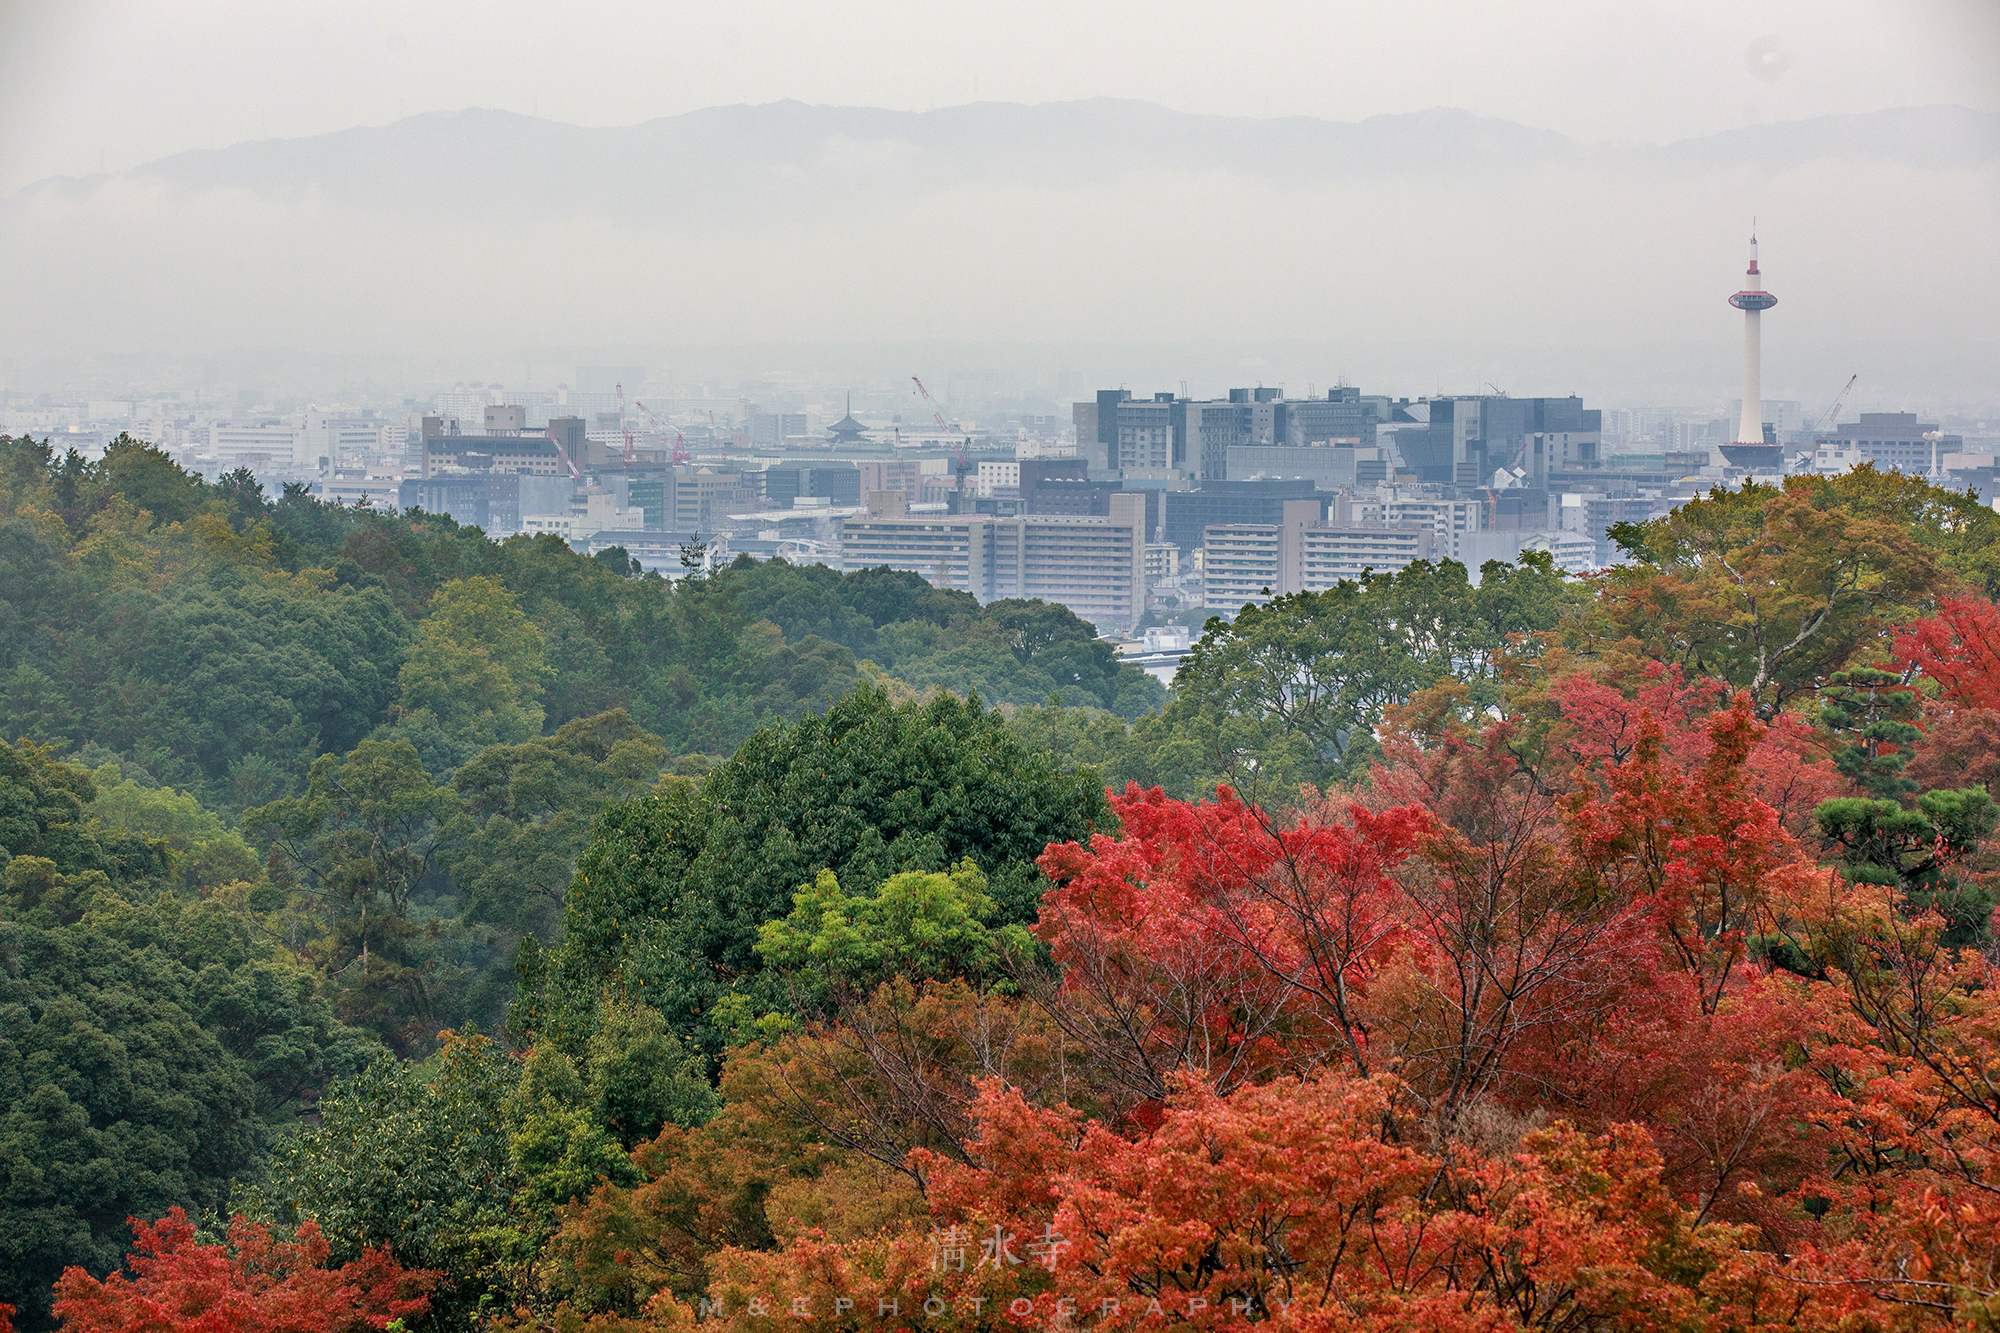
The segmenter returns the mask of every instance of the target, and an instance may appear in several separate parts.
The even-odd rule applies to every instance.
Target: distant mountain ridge
[[[1961,170],[2000,162],[2000,114],[1952,106],[1915,107],[1749,126],[1665,145],[1585,144],[1551,131],[1446,108],[1345,122],[1299,117],[1266,120],[1191,114],[1140,101],[1093,99],[1034,105],[985,102],[921,112],[783,102],[710,108],[623,127],[585,128],[503,111],[440,112],[298,139],[261,141],[178,154],[132,169],[121,178],[170,191],[240,190],[267,197],[315,196],[352,206],[445,211],[476,206],[544,213],[586,208],[618,214],[674,213],[707,204],[754,205],[763,199],[781,213],[832,201],[864,202],[966,185],[1091,186],[1131,177],[1213,175],[1308,183],[1345,177],[1373,180],[1556,169],[1620,173],[1782,172],[1820,160],[1887,161],[1925,170]],[[108,178],[54,178],[24,188],[12,200],[88,193]]]

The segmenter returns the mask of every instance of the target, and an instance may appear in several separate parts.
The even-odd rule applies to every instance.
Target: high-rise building
[[[1126,390],[1101,390],[1091,402],[1078,402],[1072,407],[1079,454],[1093,470],[1156,473],[1172,471],[1200,481],[1228,479],[1231,449],[1247,446],[1299,446],[1324,443],[1373,444],[1386,399],[1362,397],[1356,389],[1344,387],[1330,391],[1325,398],[1287,400],[1279,388],[1231,389],[1225,399],[1193,400],[1162,392],[1137,400]]]
[[[1187,554],[1202,546],[1204,529],[1217,524],[1267,524],[1280,522],[1288,500],[1312,500],[1323,505],[1326,498],[1310,479],[1287,479],[1260,481],[1207,481],[1198,490],[1166,491],[1162,496],[1164,537]]]
[[[1421,481],[1466,487],[1490,487],[1497,471],[1518,472],[1523,485],[1546,485],[1548,471],[1598,462],[1602,433],[1600,411],[1583,407],[1581,398],[1519,398],[1502,395],[1483,395],[1429,399],[1427,422],[1395,429],[1391,435],[1406,465]]]

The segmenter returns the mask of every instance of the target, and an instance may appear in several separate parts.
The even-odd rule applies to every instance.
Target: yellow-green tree
[[[1746,483],[1739,491],[1714,490],[1647,524],[1616,524],[1610,532],[1628,557],[1609,579],[1603,604],[1611,624],[1649,655],[1745,688],[1767,714],[1827,684],[1835,674],[1884,647],[1889,630],[1916,615],[1957,576],[1976,573],[2000,526],[1958,498],[1920,481],[1877,473],[1866,465],[1839,478],[1790,477],[1777,487]]]
[[[430,722],[455,739],[480,745],[521,742],[540,734],[545,713],[540,702],[545,675],[542,633],[519,608],[517,598],[496,578],[479,577],[447,581],[435,593],[399,676],[398,716],[412,723]]]

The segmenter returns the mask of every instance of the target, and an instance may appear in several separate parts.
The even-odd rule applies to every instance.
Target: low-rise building
[[[1877,469],[1925,475],[1944,470],[1943,456],[1963,451],[1963,437],[1942,432],[1936,423],[1919,422],[1916,413],[1862,413],[1857,422],[1841,423],[1835,431],[1815,434],[1812,447],[1812,469],[1822,473],[1843,473],[1863,462],[1872,462]]]
[[[546,515],[523,515],[520,521],[520,531],[530,536],[551,533],[571,542],[586,538],[602,530],[644,530],[644,513],[642,509],[620,504],[614,492],[599,486],[592,486],[575,496],[567,513]]]

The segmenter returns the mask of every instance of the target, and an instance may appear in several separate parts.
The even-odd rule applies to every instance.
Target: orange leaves
[[[778,1255],[732,1252],[719,1261],[728,1275],[710,1290],[710,1310],[744,1333],[780,1327],[1059,1327],[1084,1323],[1106,1330],[1223,1329],[1258,1321],[1311,1330],[1705,1327],[1701,1280],[1735,1244],[1734,1232],[1697,1228],[1661,1186],[1658,1158],[1643,1134],[1627,1129],[1594,1138],[1562,1125],[1531,1135],[1505,1158],[1414,1146],[1397,1114],[1395,1081],[1329,1074],[1242,1087],[1225,1096],[1190,1075],[1176,1079],[1156,1131],[1135,1141],[1061,1112],[1039,1111],[997,1085],[981,1093],[975,1166],[939,1166],[930,1228],[838,1246],[806,1236]]]
[[[426,1295],[440,1275],[424,1270],[402,1270],[384,1250],[372,1250],[336,1270],[326,1267],[329,1248],[313,1222],[304,1223],[295,1242],[276,1242],[265,1227],[236,1218],[226,1246],[200,1245],[183,1211],[177,1207],[156,1224],[134,1219],[135,1249],[127,1262],[135,1277],[115,1272],[100,1283],[78,1268],[69,1268],[57,1283],[54,1311],[70,1333],[153,1333],[170,1329],[190,1333],[345,1333],[349,1330],[382,1329],[393,1319],[420,1316],[430,1308]]]

